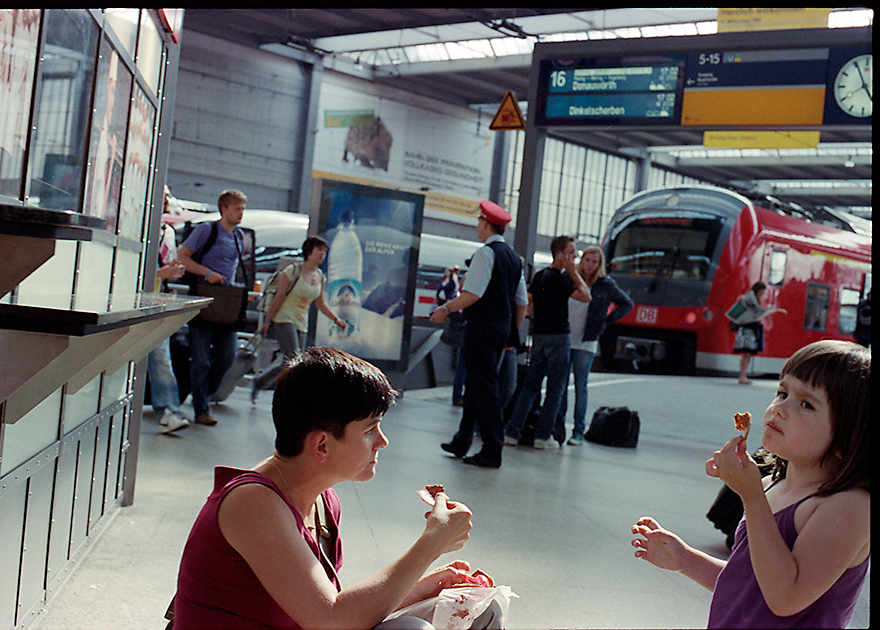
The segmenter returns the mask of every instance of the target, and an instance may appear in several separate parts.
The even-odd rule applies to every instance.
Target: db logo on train
[[[657,322],[657,318],[658,312],[657,308],[647,307],[638,307],[636,314],[636,319],[638,323],[652,324]]]

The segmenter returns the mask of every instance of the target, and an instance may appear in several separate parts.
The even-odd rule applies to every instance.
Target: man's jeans
[[[540,413],[538,424],[535,430],[535,439],[547,440],[551,437],[562,397],[565,393],[569,366],[570,338],[569,332],[562,334],[541,334],[533,335],[528,369],[518,398],[509,421],[505,428],[505,435],[519,440],[526,419],[536,397],[540,396],[541,384],[545,376],[547,377],[546,395]]]
[[[189,339],[191,356],[190,375],[193,410],[197,417],[209,412],[209,396],[219,385],[224,375],[235,359],[237,340],[237,331],[189,325]]]

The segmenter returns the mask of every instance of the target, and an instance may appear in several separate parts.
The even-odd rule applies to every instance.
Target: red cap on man
[[[502,226],[506,226],[512,219],[511,215],[497,204],[488,200],[484,200],[480,202],[480,217],[495,225]]]

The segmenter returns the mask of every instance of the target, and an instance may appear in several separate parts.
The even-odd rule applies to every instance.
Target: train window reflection
[[[814,331],[825,331],[827,326],[827,317],[829,305],[830,291],[830,287],[825,284],[810,282],[807,287],[805,310],[804,329]]]
[[[838,333],[846,335],[852,335],[855,331],[857,316],[857,309],[860,298],[860,294],[858,290],[850,288],[841,288],[840,293],[840,303],[839,324]]]
[[[777,286],[781,286],[784,284],[787,253],[784,251],[772,249],[770,255],[770,267],[768,280],[770,285]]]
[[[648,217],[631,223],[618,232],[611,244],[610,269],[617,273],[687,280],[706,280],[710,272],[712,256],[723,224],[719,219],[700,219],[676,217]]]

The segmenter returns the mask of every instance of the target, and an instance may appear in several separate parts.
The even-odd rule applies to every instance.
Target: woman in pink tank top
[[[406,553],[376,575],[344,589],[337,578],[342,559],[338,525],[341,506],[332,487],[342,481],[367,481],[374,476],[380,450],[389,444],[379,425],[397,395],[382,372],[367,362],[332,348],[313,348],[300,353],[280,375],[274,395],[273,418],[276,429],[275,453],[250,471],[217,467],[214,488],[193,527],[183,551],[174,606],[173,629],[210,628],[373,628],[398,608],[438,595],[441,589],[461,582],[469,566],[460,560],[427,573],[431,564],[443,554],[460,549],[468,539],[472,515],[466,506],[441,495],[427,517],[424,531]]]

